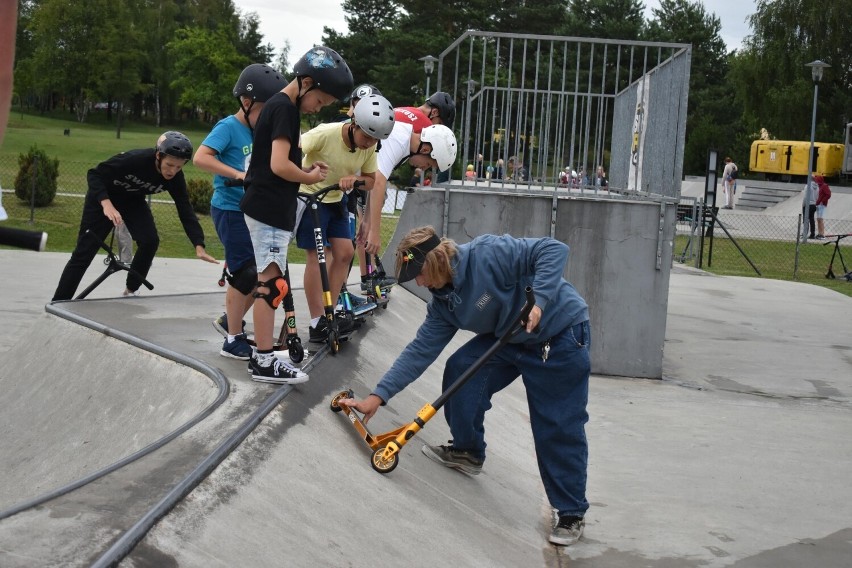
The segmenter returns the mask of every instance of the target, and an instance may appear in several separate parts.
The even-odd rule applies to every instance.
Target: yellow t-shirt
[[[326,179],[319,183],[311,185],[302,184],[299,192],[314,193],[330,185],[338,183],[341,177],[363,173],[375,173],[378,168],[376,153],[376,146],[363,150],[356,148],[354,153],[350,151],[343,137],[347,136],[345,129],[349,129],[349,123],[332,123],[322,124],[301,135],[300,141],[303,153],[303,167],[307,167],[317,161],[323,161],[329,165],[329,170]],[[323,199],[323,203],[333,203],[341,201],[343,193],[339,191],[332,191]]]

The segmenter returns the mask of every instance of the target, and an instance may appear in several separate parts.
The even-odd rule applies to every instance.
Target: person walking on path
[[[154,148],[137,149],[118,154],[89,170],[87,176],[89,188],[85,198],[77,244],[63,271],[52,301],[71,299],[105,238],[113,228],[125,223],[137,244],[137,249],[130,266],[134,272],[128,272],[124,296],[135,295],[147,275],[159,246],[159,237],[151,210],[145,198],[167,190],[174,202],[186,235],[194,246],[197,258],[214,264],[219,262],[205,251],[203,230],[191,206],[182,169],[192,156],[192,143],[183,133],[169,130],[160,136]],[[85,234],[89,229],[97,239]]]
[[[738,169],[736,165],[730,157],[725,157],[725,166],[723,172],[723,185],[725,196],[725,209],[734,209],[734,198],[737,185]]]
[[[563,276],[569,252],[568,246],[551,238],[514,238],[510,236],[482,235],[463,245],[438,236],[432,226],[413,229],[402,238],[396,252],[396,270],[399,283],[414,280],[432,292],[425,319],[412,340],[365,400],[345,399],[338,401],[363,413],[365,423],[394,396],[419,377],[433,363],[460,328],[478,334],[447,359],[443,379],[444,391],[506,332],[526,302],[525,287],[530,285],[536,298],[525,329],[506,344],[445,403],[444,414],[453,437],[448,445],[423,446],[423,454],[441,464],[473,476],[481,473],[486,455],[484,419],[493,396],[521,376],[527,393],[531,426],[544,490],[559,519],[548,540],[557,545],[574,545],[583,533],[585,514],[589,506],[586,496],[588,453],[586,434],[590,337],[589,314],[586,302]]]

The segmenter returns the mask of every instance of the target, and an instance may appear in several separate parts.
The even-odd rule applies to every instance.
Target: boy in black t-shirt
[[[111,229],[125,223],[138,245],[130,267],[143,278],[147,276],[159,244],[159,238],[151,211],[146,200],[148,195],[168,191],[174,201],[184,230],[195,248],[197,258],[208,262],[217,263],[205,250],[203,231],[190,203],[182,168],[192,156],[192,143],[181,132],[169,131],[161,135],[155,148],[133,150],[116,155],[89,170],[87,177],[89,187],[85,200],[77,245],[64,269],[52,300],[70,300],[100,247],[100,241],[85,234],[88,229],[103,242]],[[124,296],[136,295],[142,281],[132,273],[128,273]]]
[[[306,168],[302,168],[302,153],[299,145],[301,112],[312,114],[339,99],[346,99],[353,88],[352,74],[346,62],[333,49],[317,46],[308,51],[294,66],[295,78],[279,92],[268,99],[255,127],[252,157],[245,179],[245,194],[240,204],[252,238],[258,274],[253,311],[256,351],[249,360],[253,380],[279,384],[296,384],[308,381],[308,375],[274,356],[273,347],[275,310],[289,290],[283,275],[287,265],[287,251],[296,223],[297,197],[300,184],[314,184],[326,179],[328,164],[317,162]]]

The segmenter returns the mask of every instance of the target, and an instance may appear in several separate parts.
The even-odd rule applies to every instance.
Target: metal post
[[[814,148],[815,138],[815,128],[817,111],[818,83],[816,80],[814,83],[814,91],[812,115],[812,126],[811,130],[808,167],[807,179],[803,199],[803,232],[802,241],[807,242],[810,229],[809,224],[809,217],[810,197],[812,177]]]
[[[803,232],[802,241],[807,242],[809,232],[813,229],[809,225],[809,219],[810,195],[812,178],[812,174],[814,167],[813,159],[814,153],[815,131],[818,95],[818,85],[822,78],[824,70],[831,66],[820,60],[816,60],[804,66],[811,68],[814,91],[812,115],[812,123],[809,154],[808,171],[806,184],[803,199]]]

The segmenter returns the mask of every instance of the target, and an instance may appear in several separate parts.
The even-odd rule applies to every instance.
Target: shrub
[[[59,164],[58,159],[50,159],[43,150],[38,149],[34,144],[27,154],[20,154],[18,159],[19,171],[14,181],[15,193],[18,198],[27,203],[31,203],[31,193],[35,184],[35,193],[34,206],[43,208],[53,202],[57,192],[57,183]]]
[[[210,203],[214,190],[211,181],[206,179],[192,179],[187,181],[187,188],[191,205],[196,213],[206,215],[210,213]]]

